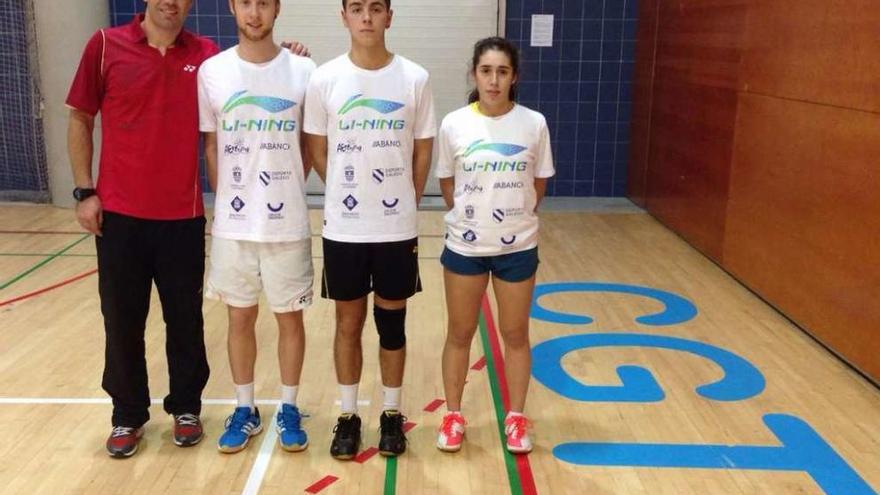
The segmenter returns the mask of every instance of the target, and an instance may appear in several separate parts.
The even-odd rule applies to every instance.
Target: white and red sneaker
[[[437,443],[437,449],[448,452],[455,452],[460,451],[464,437],[466,421],[460,413],[456,412],[449,412],[444,415],[439,431]]]
[[[532,444],[527,430],[531,425],[527,418],[521,414],[509,413],[505,421],[506,446],[509,452],[516,454],[522,454],[531,452],[532,448]]]

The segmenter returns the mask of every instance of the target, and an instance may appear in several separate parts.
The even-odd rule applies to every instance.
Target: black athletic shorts
[[[322,297],[335,300],[349,301],[361,298],[372,292],[387,300],[404,300],[421,291],[418,262],[418,239],[390,242],[364,243],[340,242],[323,238],[324,268],[322,278]]]

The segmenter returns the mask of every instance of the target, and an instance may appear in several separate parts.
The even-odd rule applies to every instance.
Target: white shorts
[[[233,307],[251,307],[258,304],[260,293],[264,288],[271,310],[276,313],[299,311],[311,305],[313,296],[313,269],[310,238],[293,242],[260,242],[233,240],[213,237],[211,248],[208,277],[205,289],[205,297],[217,299]]]

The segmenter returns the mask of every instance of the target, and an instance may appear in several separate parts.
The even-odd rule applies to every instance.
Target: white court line
[[[276,421],[279,404],[279,400],[256,400],[255,403],[259,405],[277,405],[276,409],[269,422],[268,430],[264,436],[260,449],[242,493],[246,495],[254,495],[258,493],[269,464],[277,438]],[[0,404],[89,404],[108,405],[112,403],[110,398],[60,398],[18,397],[0,397]],[[237,402],[232,399],[203,399],[202,404],[207,405],[233,405]],[[370,406],[370,400],[358,400],[358,406]],[[151,404],[163,404],[163,399],[151,399]],[[340,406],[341,402],[337,400],[336,404]],[[305,411],[302,416],[307,417]]]
[[[279,410],[277,407],[268,424],[268,431],[266,431],[256,459],[253,465],[242,494],[245,495],[256,495],[259,491],[261,484],[266,472],[273,452],[277,437],[276,422],[276,418]]]
[[[111,404],[111,398],[51,398],[29,397],[0,397],[0,404]],[[236,405],[235,399],[202,399],[202,404],[207,405]],[[256,400],[255,405],[277,405],[279,400]],[[370,406],[370,400],[358,400],[358,406]],[[163,399],[151,399],[151,404],[163,404]],[[337,400],[336,405],[341,405],[341,401]]]
[[[279,404],[279,400],[258,400],[254,402],[259,405],[274,405],[278,406],[268,422],[268,429],[265,433],[260,449],[242,493],[246,495],[254,495],[258,493],[269,464],[277,439],[276,420]],[[111,399],[107,398],[52,398],[0,397],[0,404],[111,404]],[[236,404],[236,400],[228,399],[203,399],[202,404],[219,405]],[[160,399],[151,399],[151,404],[160,404],[164,402]]]
[[[111,402],[109,398],[18,398],[2,397],[0,400],[0,404],[110,404]]]
[[[112,404],[111,398],[66,398],[12,397],[0,397],[0,404]],[[236,401],[233,399],[202,399],[202,405],[235,405]],[[255,400],[256,405],[277,405],[279,400]],[[151,404],[163,404],[163,399],[151,399]]]

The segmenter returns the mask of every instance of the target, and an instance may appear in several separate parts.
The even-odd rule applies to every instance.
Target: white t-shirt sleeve
[[[313,74],[317,67],[316,63],[310,58],[305,57],[301,57],[303,64],[303,70],[306,74],[306,80],[311,82],[311,77]],[[303,101],[303,112],[305,104]],[[306,88],[308,88],[308,84],[306,84]]]
[[[304,121],[303,128],[306,133],[323,136],[327,136],[328,117],[323,95],[323,86],[320,82],[320,78],[313,73],[309,81],[306,93],[306,99],[303,117]]]
[[[308,72],[310,75],[314,72],[317,67],[317,65],[314,60],[308,57],[303,57],[306,63]]]
[[[208,91],[204,65],[202,65],[197,75],[198,85],[199,123],[199,128],[201,132],[217,132],[217,116],[212,107]]]
[[[542,117],[539,128],[539,134],[538,151],[536,159],[535,178],[548,178],[554,176],[555,172],[550,141],[549,130],[545,120]]]
[[[417,88],[415,125],[413,131],[413,135],[414,139],[425,139],[435,137],[437,132],[436,125],[436,118],[432,91],[429,77],[426,75]]]
[[[455,150],[452,149],[450,131],[451,131],[448,119],[444,119],[441,125],[438,136],[438,154],[437,165],[435,171],[435,176],[439,178],[448,178],[454,176],[454,158]]]

